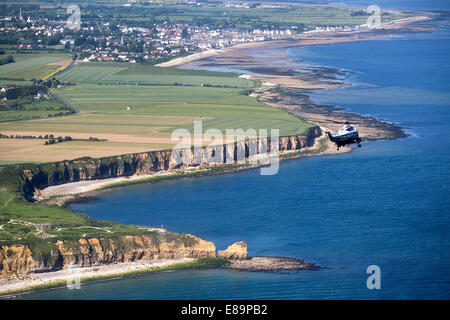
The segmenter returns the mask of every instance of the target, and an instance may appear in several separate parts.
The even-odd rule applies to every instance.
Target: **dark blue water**
[[[129,187],[102,194],[98,201],[73,205],[74,211],[83,212],[94,218],[151,226],[163,226],[171,231],[191,233],[214,242],[220,250],[238,240],[247,241],[250,255],[273,255],[303,258],[328,268],[323,270],[280,273],[247,273],[221,270],[181,271],[139,276],[84,285],[81,290],[58,289],[25,295],[21,298],[46,299],[238,299],[244,298],[289,299],[383,299],[450,298],[450,64],[450,47],[448,39],[433,40],[400,40],[338,44],[290,49],[289,55],[301,60],[351,70],[351,79],[356,85],[351,88],[318,92],[312,96],[316,100],[339,105],[351,110],[400,123],[412,133],[412,137],[391,141],[367,142],[353,153],[287,161],[281,164],[279,174],[272,176],[261,176],[257,170],[219,176],[171,181]],[[374,264],[381,267],[381,290],[368,290],[366,286],[366,268]]]

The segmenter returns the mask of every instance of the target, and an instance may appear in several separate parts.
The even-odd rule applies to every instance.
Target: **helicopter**
[[[361,139],[358,132],[356,128],[348,123],[347,123],[343,125],[343,126],[337,133],[333,134],[332,135],[329,131],[325,131],[325,132],[328,136],[330,140],[331,141],[335,143],[338,151],[340,147],[351,144],[357,144],[359,149],[361,146]]]

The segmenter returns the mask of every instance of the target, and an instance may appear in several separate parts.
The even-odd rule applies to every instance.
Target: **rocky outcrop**
[[[251,271],[255,272],[262,271],[276,271],[299,270],[320,270],[320,267],[312,263],[306,262],[302,260],[298,259],[281,257],[254,257],[244,260],[231,260],[230,264],[227,267],[231,269],[242,271]]]
[[[22,189],[26,198],[31,201],[36,190],[44,188],[48,186],[78,181],[136,175],[147,175],[162,171],[167,171],[196,166],[212,166],[220,164],[239,163],[255,154],[263,154],[272,150],[272,141],[268,139],[253,139],[215,147],[200,148],[196,150],[183,150],[178,157],[173,157],[172,151],[156,151],[107,157],[95,159],[87,158],[36,165],[30,164],[17,166],[21,173]],[[278,148],[280,152],[294,151],[314,145],[314,139],[322,134],[320,127],[311,127],[306,135],[278,137]]]
[[[236,242],[231,245],[225,250],[219,250],[218,252],[218,256],[222,258],[231,259],[247,259],[248,257],[248,248],[246,243],[242,241],[238,241],[240,242]]]
[[[0,245],[0,271],[1,275],[16,274],[25,274],[31,272],[51,271],[64,269],[70,266],[77,266],[82,267],[113,263],[132,262],[143,260],[155,260],[185,258],[216,257],[216,247],[212,242],[206,241],[187,233],[172,240],[163,240],[153,235],[131,236],[123,236],[109,239],[99,238],[81,239],[76,242],[59,240],[54,243],[48,243],[48,248],[33,248],[33,245],[22,245],[6,246]]]

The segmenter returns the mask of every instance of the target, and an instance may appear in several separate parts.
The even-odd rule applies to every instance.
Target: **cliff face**
[[[14,271],[18,273],[25,273],[32,269],[34,265],[34,261],[32,257],[30,248],[28,246],[20,245],[14,245],[10,246],[0,246],[0,269],[1,275],[6,274],[11,271]]]
[[[33,250],[29,245],[0,246],[0,274],[5,275],[11,272],[22,274],[38,271],[49,271],[65,269],[70,266],[76,266],[83,267],[103,264],[123,262],[133,262],[141,260],[154,260],[184,258],[216,257],[216,248],[214,244],[191,235],[184,235],[189,242],[171,241],[161,241],[154,237],[145,235],[141,236],[125,236],[108,239],[99,238],[81,239],[77,242],[64,241],[60,240],[51,244],[49,249],[41,252]]]
[[[77,241],[57,241],[53,243],[48,243],[42,248],[38,248],[34,245],[0,245],[0,274],[19,273],[26,273],[34,271],[42,271],[59,270],[72,265],[77,266],[90,266],[94,265],[121,262],[130,262],[143,260],[208,257],[216,257],[216,249],[214,244],[203,240],[191,235],[185,235],[182,240],[148,235],[140,236],[119,236],[107,239],[99,238],[81,239]],[[94,159],[88,158],[37,165],[29,164],[14,167],[21,175],[21,187],[26,198],[32,201],[36,189],[41,189],[53,185],[85,180],[134,175],[150,174],[161,171],[180,169],[192,166],[189,161],[179,164],[173,159],[171,151],[155,151]],[[200,160],[196,165],[204,166],[227,163],[236,163],[240,155],[244,155],[244,159],[249,159],[252,154],[251,150],[257,150],[258,154],[271,151],[272,146],[270,141],[248,140],[242,142],[224,145],[214,151],[204,147],[197,154],[188,149],[183,157],[193,160],[199,156]],[[320,127],[312,127],[306,135],[280,137],[278,141],[278,148],[280,152],[293,151],[314,145],[314,139],[322,134]],[[237,243],[220,253],[222,257],[242,259],[247,258],[247,246]],[[217,161],[208,161],[213,157],[219,155]]]
[[[32,200],[35,190],[44,188],[48,186],[78,181],[135,175],[144,175],[167,170],[182,169],[193,165],[188,162],[206,166],[215,164],[236,162],[239,158],[239,154],[243,155],[247,160],[252,150],[262,153],[262,142],[267,146],[267,152],[271,151],[271,140],[253,140],[237,143],[224,145],[213,152],[210,148],[203,148],[197,154],[188,150],[182,157],[189,160],[179,164],[172,156],[171,151],[156,151],[101,158],[97,159],[85,158],[75,160],[58,162],[35,166],[30,166],[30,169],[23,170],[21,175],[24,195],[28,200]],[[314,127],[309,130],[307,135],[280,137],[278,143],[280,152],[293,151],[314,145],[314,139],[322,134],[320,127]],[[219,152],[216,161],[212,162],[211,158],[215,152]]]
[[[247,259],[248,257],[248,247],[246,243],[242,241],[237,242],[231,245],[225,250],[219,250],[218,252],[218,256],[222,258],[233,259]]]

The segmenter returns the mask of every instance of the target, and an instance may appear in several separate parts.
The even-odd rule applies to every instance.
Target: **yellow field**
[[[67,160],[88,156],[95,158],[120,154],[143,152],[155,150],[159,150],[170,149],[172,145],[160,143],[115,142],[105,141],[92,142],[88,141],[73,141],[49,145],[44,145],[44,140],[38,139],[34,140],[20,139],[0,139],[0,164],[4,161],[9,163],[14,162],[43,162]]]
[[[118,142],[150,142],[144,138],[170,138],[172,130],[183,125],[187,126],[196,120],[207,119],[202,117],[141,115],[101,114],[90,113],[56,118],[4,123],[0,124],[0,133],[9,135],[13,134],[28,135],[41,135],[52,134],[55,136],[70,136],[74,139],[84,139],[92,137]]]
[[[13,63],[7,64],[0,66],[0,77],[4,78],[21,79],[29,80],[32,79],[47,79],[61,70],[70,65],[71,61],[70,54],[17,54],[13,55],[15,62]]]

